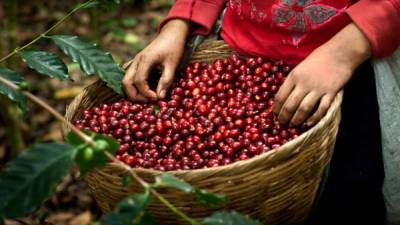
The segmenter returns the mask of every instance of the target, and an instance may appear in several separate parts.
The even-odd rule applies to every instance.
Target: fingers
[[[148,59],[148,58],[143,55],[139,55],[141,56],[138,56],[138,60],[136,69],[133,81],[136,88],[142,96],[155,100],[157,97],[156,93],[150,89],[150,88],[147,81],[148,77],[153,66],[156,63],[153,58],[153,60]]]
[[[128,97],[133,100],[146,101],[146,97],[145,99],[142,95],[140,95],[134,85],[134,78],[137,68],[137,61],[133,60],[129,63],[130,66],[123,79],[122,82],[124,90]]]
[[[307,93],[304,89],[296,87],[289,95],[281,108],[280,113],[279,111],[278,119],[281,123],[286,124],[290,121],[297,110],[298,107],[306,95]]]
[[[306,122],[308,126],[312,126],[313,125],[321,119],[325,115],[329,108],[334,98],[335,97],[329,94],[328,94],[324,96],[323,96],[320,102],[319,106],[317,110],[312,116],[307,119],[307,122]]]
[[[276,114],[274,115],[279,115],[280,112],[282,107],[292,91],[295,87],[295,86],[290,76],[285,81],[275,96],[274,100],[273,111]]]
[[[165,98],[166,94],[167,91],[171,84],[172,84],[175,72],[176,67],[177,66],[172,63],[169,63],[165,65],[162,75],[160,78],[157,88],[157,94],[159,98]]]
[[[295,126],[299,125],[305,121],[318,103],[321,97],[321,95],[316,93],[317,92],[312,92],[308,94],[307,94],[300,104],[290,122],[290,126]]]

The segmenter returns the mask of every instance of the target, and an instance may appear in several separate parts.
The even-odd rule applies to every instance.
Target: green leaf
[[[118,204],[114,212],[110,212],[104,215],[101,219],[100,225],[133,225],[131,224],[140,225],[151,225],[155,224],[153,218],[144,211],[149,204],[151,199],[150,197],[149,190],[144,191],[146,192],[140,194],[136,194],[132,196],[127,197],[120,202]]]
[[[2,199],[0,202],[0,215],[11,218],[15,218],[24,216],[38,207],[48,198],[54,189],[56,184],[67,174],[73,159],[73,157],[77,149],[70,145],[58,143],[46,143],[42,144],[35,144],[31,149],[26,151],[21,154],[14,160],[7,164],[6,168],[0,175],[0,195]]]
[[[225,195],[221,194],[217,194],[211,193],[205,190],[196,188],[195,193],[196,199],[201,203],[206,206],[214,208],[217,208],[223,206],[227,201],[227,199]]]
[[[19,53],[24,62],[26,62],[30,68],[36,71],[41,74],[49,76],[51,78],[57,77],[63,80],[70,80],[67,67],[61,59],[56,55],[52,53],[43,51],[26,50]]]
[[[133,178],[129,175],[124,175],[122,178],[122,186],[125,187],[126,187],[132,182]]]
[[[67,55],[71,57],[73,62],[79,63],[82,71],[89,75],[95,74],[101,78],[104,82],[118,94],[122,94],[122,87],[121,82],[123,78],[124,74],[122,70],[119,65],[115,63],[110,53],[105,52],[99,48],[96,44],[86,42],[76,36],[60,35],[56,35],[50,37],[63,51]]]
[[[239,213],[235,211],[232,211],[228,212],[218,212],[214,213],[210,216],[204,219],[202,222],[203,225],[262,225],[262,223],[261,222],[257,220],[253,220],[246,216],[244,216]]]
[[[187,183],[179,179],[170,173],[163,173],[161,174],[155,178],[155,182],[153,185],[153,187],[157,188],[162,187],[172,187],[178,189],[187,193],[190,193],[194,191],[195,189],[194,187]]]
[[[112,11],[119,3],[120,5],[120,0],[99,0],[100,4],[100,8],[105,11]]]
[[[157,105],[153,105],[153,107],[155,114],[158,114],[160,111],[160,107]]]
[[[44,223],[49,216],[49,212],[48,212],[44,210],[40,210],[33,215],[41,224]]]
[[[109,160],[104,154],[103,151],[107,151],[111,154],[114,155],[119,147],[118,142],[114,139],[110,137],[94,133],[89,133],[90,136],[92,136],[96,143],[96,148],[93,148],[83,141],[74,133],[70,132],[67,137],[67,141],[72,145],[78,147],[78,151],[74,158],[78,164],[82,175],[94,168],[101,167],[105,165]]]
[[[121,24],[126,27],[133,27],[137,25],[138,23],[138,21],[134,18],[130,17],[128,18],[124,18],[121,20]]]
[[[20,107],[23,112],[27,112],[27,101],[26,97],[19,92],[12,89],[0,83],[0,94],[2,94],[6,96],[12,101],[16,103]],[[24,78],[19,74],[18,73],[7,68],[0,68],[0,76],[14,83],[14,84],[19,85],[24,82],[26,82]]]
[[[145,213],[140,221],[135,223],[135,225],[155,225],[155,223],[154,219],[150,214],[146,213]]]
[[[1,67],[0,70],[0,75],[4,78],[5,78],[10,81],[17,85],[18,85],[23,82],[26,81],[24,77],[18,73],[14,71],[4,67]]]
[[[155,177],[155,182],[152,186],[155,188],[162,188],[171,187],[183,191],[187,193],[194,193],[198,201],[206,206],[213,207],[221,207],[227,200],[225,196],[221,194],[217,194],[211,193],[205,190],[194,187],[186,182],[185,182],[180,179],[179,179],[170,173],[163,173],[158,176]]]

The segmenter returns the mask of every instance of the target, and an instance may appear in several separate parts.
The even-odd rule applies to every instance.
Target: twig
[[[42,38],[44,37],[50,32],[57,27],[73,14],[77,11],[85,7],[94,1],[95,0],[89,0],[89,1],[76,7],[66,15],[57,22],[51,27],[50,28],[27,44],[21,47],[19,47],[15,48],[12,52],[0,59],[0,63],[4,61],[14,55],[26,48],[30,46],[38,41]]]
[[[0,82],[11,88],[16,91],[19,91],[25,96],[29,99],[42,107],[59,120],[64,123],[77,135],[84,141],[94,145],[95,143],[92,138],[77,128],[71,123],[68,121],[59,113],[53,108],[45,102],[39,98],[27,91],[21,91],[19,87],[10,81],[0,76]]]

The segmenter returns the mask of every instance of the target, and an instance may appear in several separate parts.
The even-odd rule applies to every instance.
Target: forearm
[[[182,19],[174,19],[169,21],[164,25],[160,31],[160,35],[164,35],[168,38],[175,39],[178,41],[186,41],[187,38],[190,33],[191,27],[192,26],[190,22]]]
[[[160,29],[167,23],[171,20],[176,19],[181,19],[189,21],[196,26],[193,26],[191,31],[195,34],[206,35],[211,31],[212,27],[216,21],[222,10],[225,4],[225,0],[176,0],[173,6],[169,12],[167,17],[160,23]]]
[[[337,61],[340,65],[345,65],[349,70],[354,71],[360,64],[366,60],[371,57],[371,46],[367,38],[362,32],[354,23],[351,23],[345,27],[320,48],[324,51],[328,51],[332,58]]]

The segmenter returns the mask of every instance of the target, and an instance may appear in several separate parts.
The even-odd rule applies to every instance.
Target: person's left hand
[[[347,65],[337,61],[330,53],[323,48],[316,50],[292,70],[282,86],[281,87],[275,97],[273,112],[277,115],[280,122],[285,124],[288,123],[292,126],[296,126],[302,123],[308,118],[307,125],[312,125],[324,116],[334,98],[338,92],[347,82],[350,78],[353,72]],[[318,105],[318,107],[312,115],[311,114]]]
[[[306,123],[309,127],[319,121],[325,114],[329,108],[331,103],[337,94],[350,79],[355,69],[364,61],[370,57],[371,53],[371,47],[367,39],[358,27],[355,24],[351,23],[345,27],[329,41],[315,50],[303,61],[292,70],[276,95],[273,110],[281,123],[297,126],[307,120]]]

